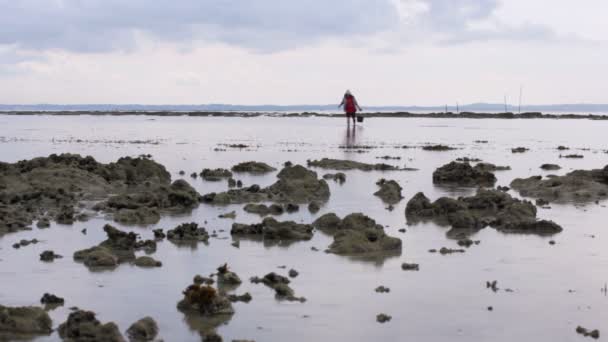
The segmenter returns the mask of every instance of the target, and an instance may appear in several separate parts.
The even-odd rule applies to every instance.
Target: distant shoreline
[[[78,116],[82,115],[99,116],[162,116],[221,117],[236,117],[251,118],[264,116],[269,117],[323,117],[334,118],[344,117],[344,114],[330,113],[306,112],[296,112],[292,113],[276,112],[202,111],[88,111],[0,111],[0,115],[17,116],[49,115],[62,116]],[[527,112],[519,114],[511,113],[499,113],[465,112],[458,113],[446,112],[415,113],[407,112],[368,112],[357,114],[364,117],[385,118],[433,118],[456,119],[460,118],[473,119],[576,119],[599,120],[608,120],[608,115],[600,114],[555,114],[536,112]]]

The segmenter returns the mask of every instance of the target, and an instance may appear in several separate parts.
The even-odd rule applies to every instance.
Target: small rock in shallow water
[[[375,292],[380,293],[386,293],[390,292],[390,289],[386,287],[382,286],[380,286],[375,289]]]
[[[379,314],[376,317],[377,322],[381,323],[385,323],[390,321],[392,318],[392,317],[383,313]]]
[[[47,293],[45,293],[41,299],[40,302],[43,304],[59,305],[63,305],[65,301],[64,300],[64,299],[55,295]]]
[[[290,269],[288,273],[289,277],[294,278],[298,276],[299,274],[299,272],[294,269]]]
[[[413,263],[402,263],[401,268],[406,271],[419,271],[419,264]]]
[[[138,342],[151,341],[155,339],[158,333],[158,326],[154,319],[148,316],[141,319],[134,323],[129,327],[127,331],[127,335],[131,342]]]
[[[589,330],[580,326],[579,325],[576,329],[576,332],[586,337],[591,337],[595,339],[598,339],[600,336],[599,330],[596,329],[594,330],[589,331]]]

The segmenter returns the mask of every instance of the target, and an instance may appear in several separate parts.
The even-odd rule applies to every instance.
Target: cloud
[[[200,39],[213,40],[249,48],[274,50],[312,43],[328,38],[343,37],[372,34],[394,27],[399,20],[392,0],[305,0],[299,1],[269,0],[258,1],[248,0],[128,0],[0,0],[0,20],[3,28],[0,32],[0,44],[13,44],[25,49],[58,49],[80,52],[94,52],[133,48],[138,35],[148,35],[155,38],[175,42],[187,42]]]

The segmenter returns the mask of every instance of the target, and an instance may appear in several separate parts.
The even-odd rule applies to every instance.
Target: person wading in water
[[[356,99],[348,89],[344,95],[342,101],[338,107],[343,107],[346,114],[347,122],[350,126],[350,120],[352,117],[353,125],[355,124],[357,109],[362,112],[362,108],[359,105]]]

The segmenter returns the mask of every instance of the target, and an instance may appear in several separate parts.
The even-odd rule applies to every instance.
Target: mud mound
[[[551,235],[559,232],[563,229],[553,221],[537,220],[536,215],[536,207],[530,202],[513,198],[509,194],[496,190],[486,190],[480,189],[475,196],[467,197],[461,197],[457,199],[442,197],[432,203],[423,193],[416,194],[408,203],[405,211],[408,223],[414,223],[423,220],[432,220],[438,223],[451,225],[453,229],[447,235],[459,239],[488,226],[503,232],[514,233],[526,233],[542,235]]]
[[[401,193],[402,188],[396,181],[392,180],[381,179],[376,183],[381,189],[374,193],[374,195],[379,197],[385,202],[389,204],[395,204],[399,202],[403,197]]]
[[[375,170],[382,171],[394,170],[398,170],[399,168],[394,166],[382,163],[374,164],[370,164],[349,160],[344,160],[324,158],[322,160],[316,160],[308,161],[307,164],[310,167],[316,167],[324,169],[341,170],[354,170],[371,171]]]
[[[324,202],[328,200],[330,195],[329,187],[325,180],[318,179],[316,172],[307,169],[300,165],[284,167],[277,175],[278,181],[266,188],[261,188],[256,185],[243,189],[235,189],[220,193],[212,193],[204,195],[202,199],[207,203],[224,205],[229,204],[252,203],[265,201],[274,202],[308,203],[312,201],[319,201]]]
[[[535,176],[523,179],[518,178],[511,182],[511,187],[519,192],[522,196],[545,200],[551,202],[588,202],[600,200],[608,198],[608,165],[602,169],[588,170],[576,170],[563,176],[555,176],[544,180],[541,176]]]
[[[0,340],[4,340],[5,337],[8,340],[16,339],[22,337],[34,335],[49,335],[52,331],[52,321],[46,311],[38,307],[8,307],[0,305]]]
[[[493,173],[490,172],[477,167],[473,167],[467,163],[452,162],[437,169],[433,172],[433,183],[438,184],[452,184],[464,186],[492,186],[496,182],[496,178]]]
[[[248,225],[244,224],[234,223],[231,230],[231,235],[236,236],[247,236],[260,237],[266,240],[287,241],[310,240],[313,235],[313,229],[312,225],[304,224],[300,224],[293,221],[288,221],[280,222],[271,217],[267,217],[260,224],[252,224]]]
[[[74,312],[70,313],[66,322],[62,323],[58,328],[59,336],[66,341],[101,341],[124,342],[125,340],[121,334],[116,324],[113,322],[102,324],[95,318],[95,312],[79,310]]]
[[[277,169],[267,164],[262,162],[249,161],[247,162],[243,162],[233,166],[232,169],[233,172],[242,173],[248,172],[249,173],[259,174],[268,173],[276,170]]]

